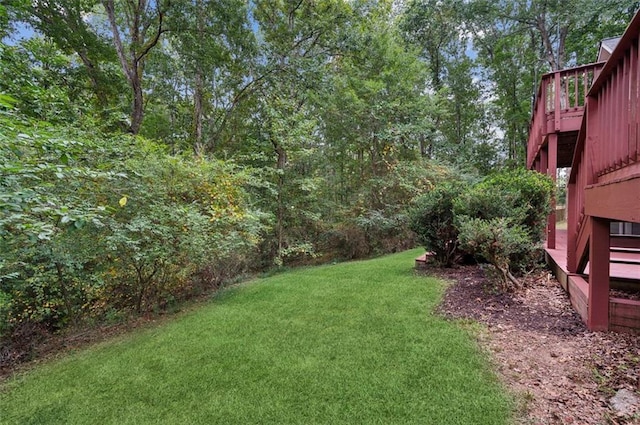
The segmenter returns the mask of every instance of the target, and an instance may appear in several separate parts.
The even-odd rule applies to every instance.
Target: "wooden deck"
[[[557,232],[554,212],[550,215],[547,225],[547,257],[552,268],[569,294],[572,304],[584,319],[589,329],[595,331],[640,329],[640,303],[611,297],[612,289],[624,285],[631,288],[640,282],[640,239],[629,240],[630,245],[623,245],[618,238],[610,234],[611,222],[640,223],[640,12],[637,12],[606,62],[553,72],[543,75],[534,106],[529,132],[527,166],[555,179],[557,167],[571,166],[567,189],[567,231]]]
[[[611,260],[610,269],[610,276],[613,281],[621,282],[628,281],[638,281],[638,286],[640,289],[640,253],[633,250],[629,250],[612,248],[610,256]],[[556,245],[555,249],[545,249],[548,255],[553,259],[554,263],[561,267],[566,271],[567,269],[567,231],[559,229],[556,232]],[[589,263],[585,270],[585,275],[589,275]]]
[[[573,274],[567,271],[567,230],[557,230],[556,237],[556,249],[546,249],[547,261],[554,274],[568,295],[572,305],[586,323],[588,320],[589,296],[588,264],[584,274]],[[632,250],[618,250],[613,247],[611,252],[610,275],[612,288],[640,289],[640,253]],[[609,296],[609,330],[628,333],[640,334],[640,301]]]

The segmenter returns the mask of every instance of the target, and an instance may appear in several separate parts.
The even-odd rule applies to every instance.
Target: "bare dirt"
[[[597,333],[588,331],[578,315],[574,312],[564,291],[552,275],[544,271],[533,273],[524,279],[524,288],[514,293],[503,294],[496,291],[479,266],[464,266],[449,270],[427,269],[425,273],[438,275],[452,282],[439,308],[441,313],[450,319],[469,319],[483,324],[483,331],[477,332],[479,345],[490,354],[500,378],[514,394],[519,407],[517,424],[640,424],[640,411],[623,417],[613,409],[610,400],[618,390],[625,388],[640,395],[640,336],[614,333]]]

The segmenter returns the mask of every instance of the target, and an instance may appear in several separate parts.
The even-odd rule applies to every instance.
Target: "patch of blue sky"
[[[10,32],[10,34],[2,39],[2,43],[8,45],[17,45],[22,41],[26,39],[32,38],[36,33],[33,27],[28,24],[24,22],[17,22],[13,24],[13,31]]]

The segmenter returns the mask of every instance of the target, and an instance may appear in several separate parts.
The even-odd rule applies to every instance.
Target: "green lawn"
[[[441,281],[414,275],[413,260],[420,252],[416,250],[372,260],[297,270],[254,281],[225,291],[209,304],[183,315],[166,325],[135,332],[43,366],[7,383],[0,394],[0,423],[5,424],[407,424],[506,424],[510,419],[512,404],[467,332],[431,313],[446,286]]]

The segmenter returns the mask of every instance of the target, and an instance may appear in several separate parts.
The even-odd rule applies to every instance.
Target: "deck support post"
[[[568,196],[567,207],[567,269],[569,273],[577,273],[577,269],[578,263],[576,250],[577,248],[576,234],[577,224],[576,197],[577,183],[569,181],[567,192]]]
[[[548,145],[547,168],[546,172],[553,180],[555,186],[557,171],[558,141],[558,133],[551,133],[548,138]],[[549,216],[547,226],[547,247],[550,249],[555,249],[556,243],[556,209],[555,190],[551,200],[551,213]]]
[[[593,217],[589,217],[592,223],[592,231],[590,236],[589,249],[589,287],[588,310],[588,328],[593,331],[608,331],[609,319],[610,259],[610,231],[609,220]]]

